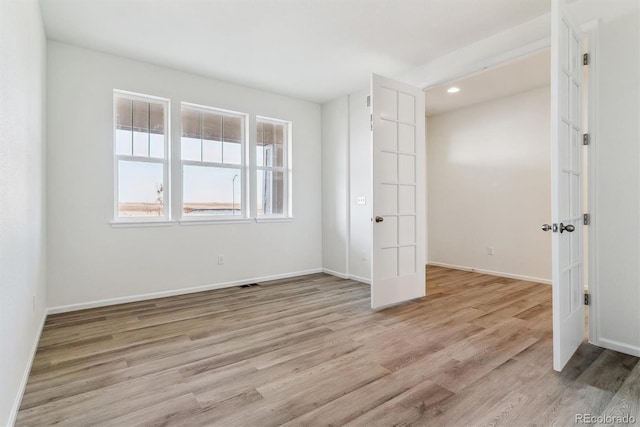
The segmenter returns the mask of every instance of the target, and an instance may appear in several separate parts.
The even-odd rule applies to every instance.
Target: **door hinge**
[[[373,117],[371,113],[370,118],[370,130],[373,131]]]
[[[590,144],[590,135],[588,133],[584,133],[586,134],[583,134],[583,145],[587,146],[588,145]]]
[[[589,65],[589,60],[590,58],[588,53],[585,53],[583,56],[583,65]]]
[[[591,305],[591,297],[589,293],[585,292],[584,295],[584,305],[588,306]]]
[[[590,225],[591,220],[590,215],[591,214],[585,213],[583,216],[583,224],[586,225]]]
[[[369,95],[367,95],[366,100],[366,106],[369,107],[371,106],[371,96]]]

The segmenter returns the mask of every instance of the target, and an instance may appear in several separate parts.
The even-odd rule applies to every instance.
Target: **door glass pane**
[[[280,171],[264,170],[257,171],[257,214],[262,215],[278,214],[280,215],[284,213],[285,190],[284,183],[284,172]]]
[[[400,185],[398,188],[398,211],[401,213],[415,213],[415,187],[413,186]]]
[[[397,98],[398,92],[394,90],[386,88],[381,88],[379,93],[380,99],[375,101],[380,112],[381,117],[389,118],[394,120],[398,118],[397,102]]]
[[[406,94],[399,92],[398,95],[398,120],[409,123],[415,123],[415,99],[413,95]]]
[[[217,168],[217,167],[185,165],[183,179],[183,212],[184,216],[242,215],[242,176],[241,169]]]
[[[415,183],[415,162],[416,156],[400,155],[398,157],[398,162],[399,166],[398,171],[399,173],[398,178],[398,182],[411,184]]]
[[[378,229],[378,241],[381,247],[389,247],[394,246],[398,244],[398,217],[392,216],[385,216],[384,221],[375,225]]]
[[[389,248],[380,249],[380,250],[376,259],[377,261],[374,265],[375,271],[374,275],[382,280],[397,277],[398,273],[398,248],[394,247]]]
[[[403,152],[410,153],[415,153],[415,126],[412,126],[404,124],[399,124],[397,130],[398,128],[398,150]]]
[[[416,216],[399,216],[398,219],[398,244],[402,245],[409,244],[414,244],[416,241],[416,226],[415,228]]]
[[[416,249],[415,246],[406,246],[404,247],[400,247],[398,253],[398,268],[400,276],[414,274],[416,271],[416,258],[415,253]]]
[[[163,181],[163,164],[131,161],[121,161],[118,162],[118,190],[119,194],[118,217],[159,217],[163,215],[163,200],[164,196]]]

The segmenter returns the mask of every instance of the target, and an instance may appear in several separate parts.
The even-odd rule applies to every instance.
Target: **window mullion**
[[[149,103],[147,103],[148,115],[147,120],[148,118],[147,129],[148,148],[148,152],[147,152],[149,157],[151,156],[151,152],[150,147],[151,143],[150,139],[151,131],[150,123],[151,111],[151,104]]]
[[[224,145],[225,147],[224,140],[224,116],[221,116],[221,133],[220,137],[221,141],[221,159],[224,164],[225,157],[224,159]]]
[[[133,120],[134,120],[133,104],[133,100],[130,100],[131,106],[131,156],[135,155],[134,154],[134,124]]]
[[[164,158],[145,157],[141,156],[118,155],[117,155],[116,154],[116,159],[119,161],[141,162],[144,163],[154,163],[167,164],[167,160],[166,157]]]
[[[188,160],[183,160],[182,163],[189,166],[201,166],[222,168],[233,169],[242,169],[245,167],[241,164],[229,164],[213,162],[198,161]]]

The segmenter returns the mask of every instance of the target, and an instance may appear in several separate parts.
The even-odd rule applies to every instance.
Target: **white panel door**
[[[371,287],[371,304],[374,309],[425,296],[425,103],[424,92],[420,89],[373,74],[371,84],[371,99],[373,163],[372,167],[373,189],[372,217],[373,237]]]
[[[554,369],[560,372],[584,339],[584,328],[585,318],[583,300],[583,235],[582,172],[583,139],[582,120],[583,116],[582,89],[583,61],[582,34],[569,15],[563,0],[552,0],[552,32],[551,69],[552,75],[551,130],[551,149],[552,217],[553,223],[552,248],[553,312],[553,349]]]

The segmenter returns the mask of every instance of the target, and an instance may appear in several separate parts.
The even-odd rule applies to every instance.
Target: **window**
[[[188,219],[240,219],[247,218],[246,187],[246,115],[222,110],[182,103],[182,131],[181,144],[183,180],[183,192],[182,217]]]
[[[290,189],[291,185],[290,126],[289,122],[261,117],[257,117],[256,171],[257,179],[257,217],[291,217]]]
[[[165,99],[140,95],[114,90],[114,115],[115,189],[114,222],[170,220],[169,186],[168,178],[169,174],[168,126],[169,101]]]

